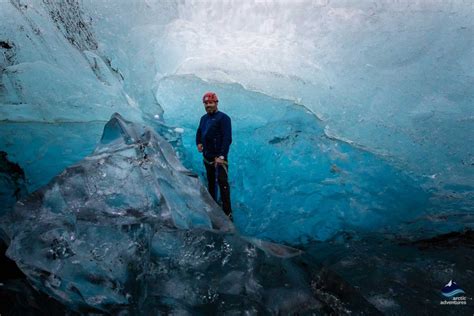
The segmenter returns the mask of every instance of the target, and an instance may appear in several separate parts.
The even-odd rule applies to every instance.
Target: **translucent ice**
[[[250,235],[293,243],[314,239],[326,239],[343,230],[377,230],[399,231],[400,225],[427,213],[429,208],[429,196],[414,177],[388,164],[389,157],[381,157],[360,146],[332,138],[323,127],[321,121],[305,107],[286,100],[276,99],[257,93],[247,91],[237,84],[232,85],[209,83],[190,76],[186,77],[170,77],[160,83],[158,99],[164,110],[164,118],[183,127],[184,160],[194,170],[203,170],[202,161],[195,148],[194,139],[197,123],[204,110],[197,96],[199,92],[214,89],[221,98],[220,109],[231,116],[234,140],[229,153],[229,171],[233,200],[236,205],[235,220],[240,229]],[[172,91],[178,87],[185,87],[177,99]]]
[[[142,121],[142,112],[137,105],[137,101],[123,90],[123,79],[107,57],[102,55],[97,50],[97,41],[90,26],[90,22],[77,1],[64,2],[48,1],[38,1],[0,1],[0,149],[7,152],[11,160],[19,163],[24,169],[28,178],[27,186],[32,191],[45,184],[66,167],[77,162],[92,151],[100,137],[102,127],[114,112],[118,111],[135,121]],[[155,105],[155,113],[160,113],[159,108]]]
[[[272,97],[288,99],[304,105],[318,116],[333,136],[350,140],[375,152],[389,155],[397,165],[422,176],[435,176],[430,185],[449,192],[449,185],[472,186],[472,164],[473,94],[474,45],[472,33],[474,28],[474,12],[472,1],[342,1],[312,0],[290,1],[281,0],[213,1],[145,1],[133,6],[112,0],[94,1],[83,1],[84,10],[92,17],[91,25],[96,29],[98,47],[104,50],[123,71],[127,71],[127,91],[131,94],[143,89],[138,82],[156,91],[168,76],[193,75],[210,82],[239,83],[248,90],[261,92]],[[172,98],[179,104],[181,94],[186,92],[186,85],[174,87]]]
[[[123,306],[175,313],[228,313],[249,305],[247,312],[289,313],[296,306],[316,310],[332,295],[312,295],[305,286],[308,279],[300,255],[285,259],[296,265],[290,278],[282,277],[275,289],[267,270],[283,274],[277,254],[287,251],[221,231],[232,229],[196,179],[177,162],[169,146],[149,129],[129,124],[117,116],[110,122],[97,148],[104,124],[116,110],[135,123],[151,126],[172,142],[185,166],[204,177],[201,158],[194,148],[193,136],[202,108],[200,98],[205,90],[215,90],[221,98],[220,108],[232,117],[235,135],[230,154],[230,175],[236,227],[247,235],[292,243],[315,239],[324,240],[370,232],[382,232],[410,239],[473,228],[473,128],[474,11],[471,1],[287,1],[283,0],[211,1],[153,1],[79,0],[59,1],[12,0],[0,2],[0,149],[25,170],[28,191],[40,190],[17,205],[14,213],[3,221],[6,240],[12,243],[9,252],[36,286],[73,307],[115,311]],[[368,298],[382,310],[392,312],[405,304],[390,295],[373,291],[368,283]],[[363,249],[356,269],[348,268],[355,279],[367,268]],[[354,248],[343,242],[340,253],[352,260]],[[8,203],[13,203],[10,178],[6,178]],[[447,274],[453,262],[437,266]],[[332,276],[316,284],[327,287]],[[25,226],[9,225],[17,220]],[[396,266],[394,275],[405,268]]]
[[[94,152],[79,163],[68,168],[44,187],[17,203],[14,209],[1,219],[2,235],[9,246],[7,253],[35,286],[76,311],[92,311],[115,312],[126,310],[135,313],[147,314],[160,312],[219,313],[239,312],[284,314],[292,312],[342,311],[375,312],[374,308],[344,282],[330,275],[310,258],[295,249],[237,235],[232,224],[211,198],[195,176],[180,164],[170,144],[149,128],[128,122],[115,113],[105,127],[101,141]],[[331,281],[338,286],[330,287]]]
[[[472,161],[473,125],[472,89],[474,64],[472,35],[474,12],[470,1],[412,1],[408,2],[372,1],[249,1],[244,2],[226,1],[193,1],[171,2],[148,1],[132,7],[113,1],[84,1],[84,9],[92,18],[91,24],[97,31],[98,46],[104,48],[116,63],[129,71],[128,78],[139,78],[154,91],[168,124],[188,126],[183,136],[190,154],[194,125],[201,114],[200,97],[205,90],[217,90],[221,95],[221,106],[236,121],[235,130],[240,134],[231,148],[235,199],[251,209],[241,217],[247,230],[264,235],[274,235],[267,226],[286,227],[285,216],[295,216],[286,238],[307,235],[324,239],[334,231],[367,225],[373,228],[387,225],[399,232],[398,222],[416,222],[415,227],[447,231],[473,225],[465,216],[473,211],[474,197]],[[289,103],[299,104],[320,119],[308,120],[302,133],[313,133],[343,141],[337,147],[346,147],[348,143],[357,148],[347,159],[360,159],[351,166],[359,177],[353,186],[336,186],[315,174],[319,168],[333,171],[329,177],[346,177],[345,170],[314,159],[313,154],[335,163],[328,151],[317,152],[311,142],[296,142],[302,149],[297,157],[287,157],[288,150],[281,150],[293,140],[280,127],[288,128],[286,122],[260,129]],[[280,149],[281,159],[301,162],[300,168],[292,168],[268,155],[267,146],[251,146],[250,138],[257,144],[272,142],[272,147]],[[330,192],[332,187],[336,193],[319,201],[298,197],[317,192]],[[328,207],[332,211],[321,213],[307,210]],[[266,105],[280,102],[285,105],[274,109]],[[193,170],[202,170],[200,162],[195,160]],[[299,179],[296,186],[282,179]],[[449,226],[438,219],[450,217]],[[225,91],[237,91],[230,97]],[[325,223],[313,223],[320,217]],[[196,77],[210,84],[200,84]],[[127,89],[139,91],[130,84]],[[262,167],[262,159],[270,163]],[[152,108],[148,107],[143,110],[148,114]],[[368,165],[372,172],[365,173]],[[315,182],[322,186],[315,189]],[[262,209],[273,210],[260,213]]]

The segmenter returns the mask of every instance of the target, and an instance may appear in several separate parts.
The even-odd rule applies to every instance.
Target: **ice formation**
[[[93,163],[91,159],[116,145],[99,143],[104,126],[115,111],[140,126],[152,129],[173,145],[180,161],[202,179],[203,165],[193,143],[195,127],[203,111],[200,98],[207,89],[218,92],[221,110],[232,116],[235,137],[229,157],[235,224],[240,232],[259,238],[293,244],[329,240],[366,233],[379,233],[413,239],[472,229],[474,200],[473,186],[474,98],[474,9],[471,1],[331,1],[327,0],[171,1],[146,0],[137,2],[106,0],[58,1],[12,0],[0,2],[0,150],[8,153],[9,160],[20,164],[27,178],[20,192],[35,192],[26,200],[31,202],[43,194],[50,205],[37,204],[55,215],[50,225],[63,218],[66,229],[44,237],[48,241],[58,240],[58,256],[73,264],[63,240],[71,234],[71,217],[54,214],[64,207],[59,180],[72,181],[72,167]],[[120,185],[130,182],[121,196],[99,201],[104,208],[95,215],[133,221],[141,214],[127,214],[126,204],[142,210],[145,218],[154,218],[150,209],[163,202],[139,185],[149,180],[146,172],[124,179],[123,165],[104,164],[101,168],[116,168],[102,179],[96,174],[93,183],[102,183],[103,198],[118,185],[107,177],[121,177]],[[167,179],[165,183],[189,182],[174,189],[161,186],[169,208],[182,211],[168,213],[172,222],[181,229],[189,229],[198,222],[206,231],[205,240],[217,238],[222,246],[227,238],[209,232],[213,220],[186,199],[199,183],[180,168],[178,181]],[[97,226],[97,230],[130,244],[147,238],[152,230],[148,224],[131,224],[130,229]],[[382,295],[372,295],[372,301],[380,310],[400,312],[401,305]],[[51,273],[48,290],[58,296],[74,289],[63,289]],[[128,301],[125,292],[110,292],[107,298],[114,304]],[[81,237],[95,236],[94,228],[80,226]],[[1,194],[10,203],[15,202],[9,186]],[[244,249],[250,244],[236,237],[232,243]],[[22,247],[13,247],[9,254],[21,257]],[[91,291],[87,297],[94,297],[94,287],[87,286],[78,292]],[[117,134],[105,134],[101,141],[117,139]],[[108,301],[84,303],[102,308]],[[171,244],[187,238],[167,236]],[[124,271],[114,284],[126,281]],[[35,233],[44,226],[33,227],[33,221],[27,218]],[[148,169],[148,177],[162,178]],[[128,256],[141,250],[131,247]],[[13,184],[7,176],[2,183]],[[20,216],[23,205],[16,204]],[[143,166],[132,166],[135,173]],[[140,139],[141,131],[131,138]],[[144,200],[133,198],[135,192]],[[142,290],[139,284],[129,286]]]
[[[116,113],[106,125],[100,142],[94,153],[75,165],[69,167],[45,186],[17,204],[0,222],[3,237],[9,245],[7,253],[35,286],[76,311],[99,311],[108,312],[126,310],[135,313],[147,314],[167,311],[172,313],[185,312],[229,313],[246,311],[252,313],[274,313],[330,311],[376,311],[373,307],[341,280],[336,290],[324,283],[326,271],[299,250],[250,238],[244,238],[237,234],[232,224],[200,183],[195,175],[182,166],[169,143],[151,129],[126,121]],[[328,295],[337,297],[329,301]]]

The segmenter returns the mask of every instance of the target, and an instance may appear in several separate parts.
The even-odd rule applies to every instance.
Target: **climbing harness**
[[[227,167],[228,163],[229,162],[225,161],[221,164],[223,168],[227,175],[228,175],[228,172]],[[203,158],[204,162],[205,163],[209,165],[215,165],[215,162],[207,160],[206,158]],[[216,165],[216,172],[218,168],[217,167]]]
[[[227,176],[228,176],[228,172],[227,167],[228,163],[229,162],[225,161],[221,164],[216,164],[215,162],[210,161],[203,157],[204,163],[208,164],[209,165],[214,165],[215,171],[214,195],[217,202],[219,199],[218,195],[219,191],[219,183],[218,179],[219,175],[219,165],[221,165]]]

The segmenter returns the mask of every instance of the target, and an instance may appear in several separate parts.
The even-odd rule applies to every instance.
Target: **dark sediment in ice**
[[[33,288],[28,282],[26,277],[13,261],[5,255],[7,248],[6,243],[0,238],[0,315],[64,315],[66,310],[64,306],[58,302]],[[22,168],[16,163],[9,161],[6,152],[0,151],[0,180],[1,184],[0,199],[0,204],[2,208],[0,215],[11,210],[11,209],[16,202],[27,195],[25,174]]]
[[[425,239],[414,240],[412,236],[385,235],[376,233],[342,233],[330,240],[306,245],[305,250],[316,258],[321,264],[339,275],[352,286],[379,310],[388,315],[411,315],[416,311],[428,315],[454,315],[467,314],[472,307],[472,300],[467,300],[467,306],[440,306],[440,301],[447,299],[442,295],[441,288],[451,280],[455,281],[465,292],[468,298],[474,291],[472,280],[474,279],[474,249],[472,245],[472,231],[468,230],[464,232],[455,232],[440,235]]]
[[[413,241],[408,241],[400,242],[400,246],[401,245],[415,246],[422,250],[431,249],[452,249],[462,247],[474,248],[474,231],[469,229],[461,232],[454,232],[443,234],[430,238]]]
[[[0,151],[0,203],[1,207],[0,212],[0,216],[7,212],[9,212],[16,202],[27,194],[25,182],[26,183],[25,175],[23,169],[16,163],[9,161],[7,157],[7,153],[3,151]],[[0,237],[0,263],[1,267],[0,272],[0,283],[10,278],[16,278],[24,276],[13,261],[5,256],[5,252],[7,247]]]
[[[23,197],[27,194],[26,185],[26,181],[24,172],[22,168],[16,163],[9,161],[7,153],[3,151],[0,151],[0,216],[9,210],[19,199]]]

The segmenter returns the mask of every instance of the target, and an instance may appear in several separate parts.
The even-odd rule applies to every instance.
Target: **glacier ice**
[[[111,0],[53,1],[13,0],[0,2],[0,149],[25,170],[27,190],[45,192],[43,186],[69,166],[76,165],[94,151],[109,117],[116,111],[134,122],[152,127],[172,143],[184,165],[202,178],[203,166],[191,140],[201,111],[200,97],[205,90],[217,90],[223,111],[231,114],[237,138],[231,148],[231,183],[238,231],[257,237],[291,244],[323,239],[321,259],[340,257],[333,267],[353,284],[359,284],[365,297],[386,313],[403,313],[419,295],[427,307],[438,299],[431,289],[447,283],[454,275],[465,282],[471,275],[465,268],[463,248],[445,250],[441,255],[394,247],[402,259],[387,255],[399,239],[416,240],[451,232],[462,232],[473,228],[473,89],[473,4],[469,1],[305,1],[264,0],[232,1],[140,1],[132,3]],[[107,231],[127,244],[149,235],[150,226]],[[109,212],[124,213],[123,209],[112,207],[121,203],[136,205],[137,201],[125,194],[103,202]],[[429,284],[431,290],[406,289],[401,284],[408,286],[417,275],[425,276],[416,283]],[[72,254],[60,239],[51,254],[59,258]],[[371,261],[384,264],[360,282]],[[180,297],[172,297],[163,306],[179,305]],[[359,234],[381,234],[360,243]],[[415,272],[426,265],[436,267],[427,274]],[[187,208],[178,197],[170,207]],[[53,196],[50,207],[61,207],[62,202]],[[187,286],[170,280],[168,289]],[[81,228],[82,237],[96,234],[86,228]],[[393,278],[394,283],[380,281],[380,275]],[[182,237],[163,236],[172,244]],[[384,288],[397,289],[405,294],[384,292]],[[164,192],[173,197],[175,192],[163,186]],[[409,263],[408,254],[421,258]],[[376,294],[369,283],[377,280]],[[107,249],[98,247],[98,256]],[[184,226],[187,219],[176,220]]]
[[[61,123],[70,122],[87,123],[99,120],[104,123],[113,112],[118,111],[134,121],[162,116],[163,112],[158,102],[160,87],[171,76],[193,75],[210,82],[239,83],[247,90],[262,92],[275,98],[296,101],[321,118],[327,135],[350,141],[388,159],[391,163],[421,178],[429,190],[435,190],[444,198],[457,193],[472,205],[472,106],[472,52],[472,4],[465,1],[412,1],[408,3],[367,1],[363,3],[319,1],[256,1],[215,3],[210,1],[143,1],[133,5],[109,0],[59,3],[51,1],[36,5],[32,0],[1,2],[1,53],[0,115],[1,121]],[[32,157],[41,156],[43,152],[33,152],[26,158],[20,146],[12,145],[8,151],[13,160],[22,164],[28,174],[39,169]],[[43,184],[68,164],[55,169],[42,179],[32,177],[33,189]],[[173,87],[172,95],[177,107],[181,107],[180,94],[186,93],[186,85]],[[66,154],[68,161],[76,161],[85,156]],[[101,134],[99,127],[91,138]],[[213,23],[205,23],[211,16]]]
[[[394,157],[394,161],[409,170],[426,175],[436,174],[435,186],[443,187],[446,182],[467,185],[472,185],[472,172],[468,167],[472,162],[473,96],[473,61],[474,46],[472,34],[474,11],[470,1],[412,1],[408,2],[376,1],[355,2],[351,1],[246,1],[246,3],[198,1],[180,3],[177,16],[160,36],[163,45],[155,48],[159,65],[158,80],[167,76],[191,74],[207,80],[242,84],[247,89],[273,96],[297,101],[318,115],[333,134]]]
[[[141,113],[127,98],[120,79],[111,66],[93,51],[98,46],[92,34],[81,36],[80,32],[70,27],[76,27],[88,34],[87,22],[71,1],[70,6],[47,2],[41,5],[20,1],[0,2],[2,18],[1,23],[2,56],[1,78],[2,82],[0,98],[2,120],[17,121],[25,121],[60,122],[64,121],[77,122],[100,120],[106,121],[114,111],[120,111],[135,120],[141,120]],[[60,29],[76,35],[76,37],[60,35]],[[58,12],[55,6],[62,7],[62,11]]]
[[[239,229],[247,234],[284,242],[299,243],[316,238],[320,240],[328,239],[338,232],[346,230],[399,231],[403,223],[430,213],[429,195],[421,186],[419,182],[408,174],[390,165],[387,161],[365,149],[330,137],[325,131],[321,121],[305,107],[286,100],[279,100],[257,93],[247,91],[237,84],[231,86],[204,82],[197,77],[168,77],[159,84],[157,99],[163,107],[165,120],[174,122],[183,127],[184,161],[194,170],[202,170],[202,163],[194,148],[194,132],[203,108],[198,99],[199,92],[214,89],[221,97],[220,109],[232,117],[234,141],[229,152],[230,178],[234,203],[238,205],[234,217]],[[178,87],[185,87],[178,97],[173,91]]]
[[[66,3],[51,1],[39,3],[32,1],[0,1],[0,118],[0,147],[8,153],[11,160],[21,164],[27,175],[27,186],[32,191],[47,183],[51,178],[68,166],[80,160],[93,150],[100,136],[103,125],[114,112],[119,111],[135,121],[142,121],[142,114],[135,101],[123,88],[123,79],[108,59],[97,51],[97,42],[89,25],[90,22],[76,1]]]
[[[400,211],[394,207],[390,213],[415,224],[416,230],[422,227],[436,233],[473,226],[467,218],[474,205],[472,158],[473,126],[472,87],[474,65],[472,32],[474,19],[472,3],[464,1],[428,1],[392,2],[366,1],[358,3],[351,1],[261,1],[229,2],[195,1],[169,2],[147,1],[124,11],[123,5],[112,1],[94,2],[85,0],[84,8],[92,18],[91,25],[97,29],[97,43],[113,55],[115,62],[130,70],[129,78],[143,78],[151,86],[169,124],[189,126],[183,136],[189,151],[193,120],[199,115],[199,98],[206,88],[224,93],[221,106],[241,123],[235,128],[261,127],[262,119],[248,108],[268,100],[265,96],[302,105],[320,119],[316,133],[322,128],[327,136],[346,142],[374,154],[386,163],[402,171],[402,182],[418,188],[412,196],[418,203],[408,201]],[[236,170],[233,174],[237,186],[243,188],[249,170]],[[349,215],[343,207],[340,223],[359,224]],[[234,143],[232,154],[248,150],[248,142]],[[246,98],[226,98],[225,92],[237,88]],[[233,160],[238,166],[247,163],[246,157],[234,156]],[[395,196],[397,190],[404,191],[405,185],[392,181]],[[309,235],[330,236],[330,231],[318,235],[316,227]],[[272,216],[257,217],[256,222],[267,219],[272,223]],[[196,160],[190,167],[196,171],[201,170]],[[200,79],[210,84],[202,85],[189,77]],[[259,194],[248,190],[239,190],[239,197],[242,193]],[[438,219],[450,217],[446,226]],[[257,157],[265,156],[266,152],[256,151]],[[391,202],[385,200],[382,207],[390,207]],[[263,231],[262,227],[248,224],[258,231]],[[104,11],[121,18],[109,18]],[[428,194],[429,203],[422,202],[426,195],[422,191]],[[282,169],[275,169],[275,173],[285,172],[284,165]],[[140,68],[142,59],[148,67]],[[131,31],[118,33],[124,27]],[[360,207],[355,203],[348,210]],[[259,203],[258,210],[267,207]],[[269,174],[265,179],[276,179]]]
[[[2,136],[0,140],[0,147],[4,149],[9,155],[10,160],[20,163],[26,174],[26,184],[30,193],[46,184],[49,180],[69,166],[77,162],[92,152],[97,143],[100,138],[104,123],[99,121],[91,122],[78,122],[74,123],[60,122],[52,123],[31,121],[33,122],[2,122],[0,125],[0,133]]]
[[[314,260],[295,249],[236,234],[232,224],[203,187],[195,175],[182,166],[169,143],[149,128],[126,121],[118,114],[114,114],[106,125],[100,142],[93,154],[65,170],[48,184],[16,204],[13,210],[1,219],[2,236],[9,245],[7,256],[14,260],[33,285],[76,311],[118,312],[122,310],[144,314],[163,312],[179,313],[186,312],[228,313],[246,311],[252,313],[274,313],[336,311],[375,312],[374,308],[342,281],[332,289],[325,282],[325,278],[337,278],[320,267]]]

